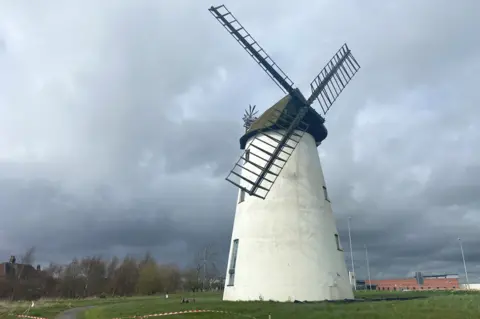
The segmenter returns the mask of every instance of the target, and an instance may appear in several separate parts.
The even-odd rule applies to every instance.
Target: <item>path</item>
[[[88,306],[84,307],[74,308],[61,313],[54,318],[56,319],[76,319],[78,314],[83,311],[93,307],[94,306]]]

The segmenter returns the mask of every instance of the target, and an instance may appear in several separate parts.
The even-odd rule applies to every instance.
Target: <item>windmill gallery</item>
[[[240,148],[244,151],[227,177],[227,181],[239,188],[223,300],[267,300],[284,301],[299,300],[352,299],[353,295],[335,222],[325,183],[317,148],[327,136],[324,117],[338,96],[360,68],[345,43],[311,83],[311,96],[307,99],[257,42],[253,38],[225,6],[209,7],[210,12],[260,66],[286,95],[256,119],[252,108],[246,112],[245,121],[246,132],[240,139]],[[312,105],[316,99],[319,103],[324,116],[316,112]]]

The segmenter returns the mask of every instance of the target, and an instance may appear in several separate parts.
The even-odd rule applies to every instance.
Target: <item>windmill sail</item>
[[[253,140],[231,170],[226,180],[238,187],[250,195],[265,199],[283,168],[296,148],[308,127],[302,120],[308,108],[302,108],[296,116],[288,115],[286,109],[281,110],[283,111],[276,110],[264,129],[259,131]],[[270,131],[272,127],[276,128],[275,132]]]
[[[251,56],[271,78],[284,93],[289,93],[293,92],[293,82],[278,66],[258,43],[248,32],[224,5],[214,7],[212,6],[209,10],[212,14]]]
[[[275,111],[270,121],[260,123],[254,120],[253,109],[246,113],[244,118],[246,131],[255,131],[255,138],[247,145],[244,153],[236,163],[226,179],[250,195],[265,198],[308,128],[309,119],[303,119],[311,109],[311,105],[316,98],[319,102],[324,114],[326,114],[338,96],[360,68],[346,44],[342,46],[324,68],[311,83],[312,94],[307,101],[298,89],[293,88],[294,83],[278,66],[250,34],[224,5],[215,7],[213,6],[208,9],[220,23],[263,69],[283,92],[292,99],[296,111],[292,114],[287,113],[286,107]],[[324,119],[312,110],[312,114],[316,114],[321,120],[320,122],[323,126]],[[264,113],[266,120],[269,116]]]
[[[360,66],[352,55],[348,46],[344,44],[311,83],[312,94],[307,101],[307,105],[311,105],[315,99],[317,99],[321,107],[324,114],[328,112],[331,106],[349,82],[360,68]]]

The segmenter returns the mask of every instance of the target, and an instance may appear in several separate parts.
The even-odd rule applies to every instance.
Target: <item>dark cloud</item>
[[[148,248],[164,260],[186,263],[202,247],[213,242],[224,258],[233,221],[236,191],[223,177],[236,159],[242,127],[241,118],[244,107],[254,103],[262,110],[280,98],[280,92],[206,10],[212,3],[197,1],[158,2],[146,1],[105,3],[71,0],[35,4],[20,1],[0,3],[0,220],[0,256],[21,252],[34,243],[41,261],[66,260],[74,255],[141,253]],[[289,1],[259,4],[252,1],[225,3],[301,89],[305,88],[333,53],[346,41],[363,68],[327,116],[329,138],[319,147],[330,195],[348,259],[347,217],[351,215],[354,252],[359,277],[365,274],[363,245],[368,244],[372,271],[375,277],[403,276],[415,271],[463,273],[458,237],[462,238],[472,279],[480,282],[480,255],[475,250],[478,245],[480,173],[478,162],[480,131],[475,121],[480,115],[476,75],[480,70],[480,44],[471,37],[480,31],[480,4],[472,0],[454,4],[444,0],[391,2],[377,1],[301,1],[293,11]]]

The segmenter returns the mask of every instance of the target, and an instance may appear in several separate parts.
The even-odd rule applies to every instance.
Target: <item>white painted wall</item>
[[[278,301],[352,299],[353,295],[344,259],[344,252],[337,250],[335,235],[337,231],[330,203],[325,199],[323,190],[324,178],[315,142],[311,134],[305,134],[265,200],[246,195],[244,202],[237,204],[230,250],[235,239],[239,240],[235,271],[234,285],[229,287],[229,271],[231,264],[230,251],[223,300],[273,300]],[[262,152],[250,147],[252,154]],[[270,135],[280,137],[278,133],[269,132]]]

